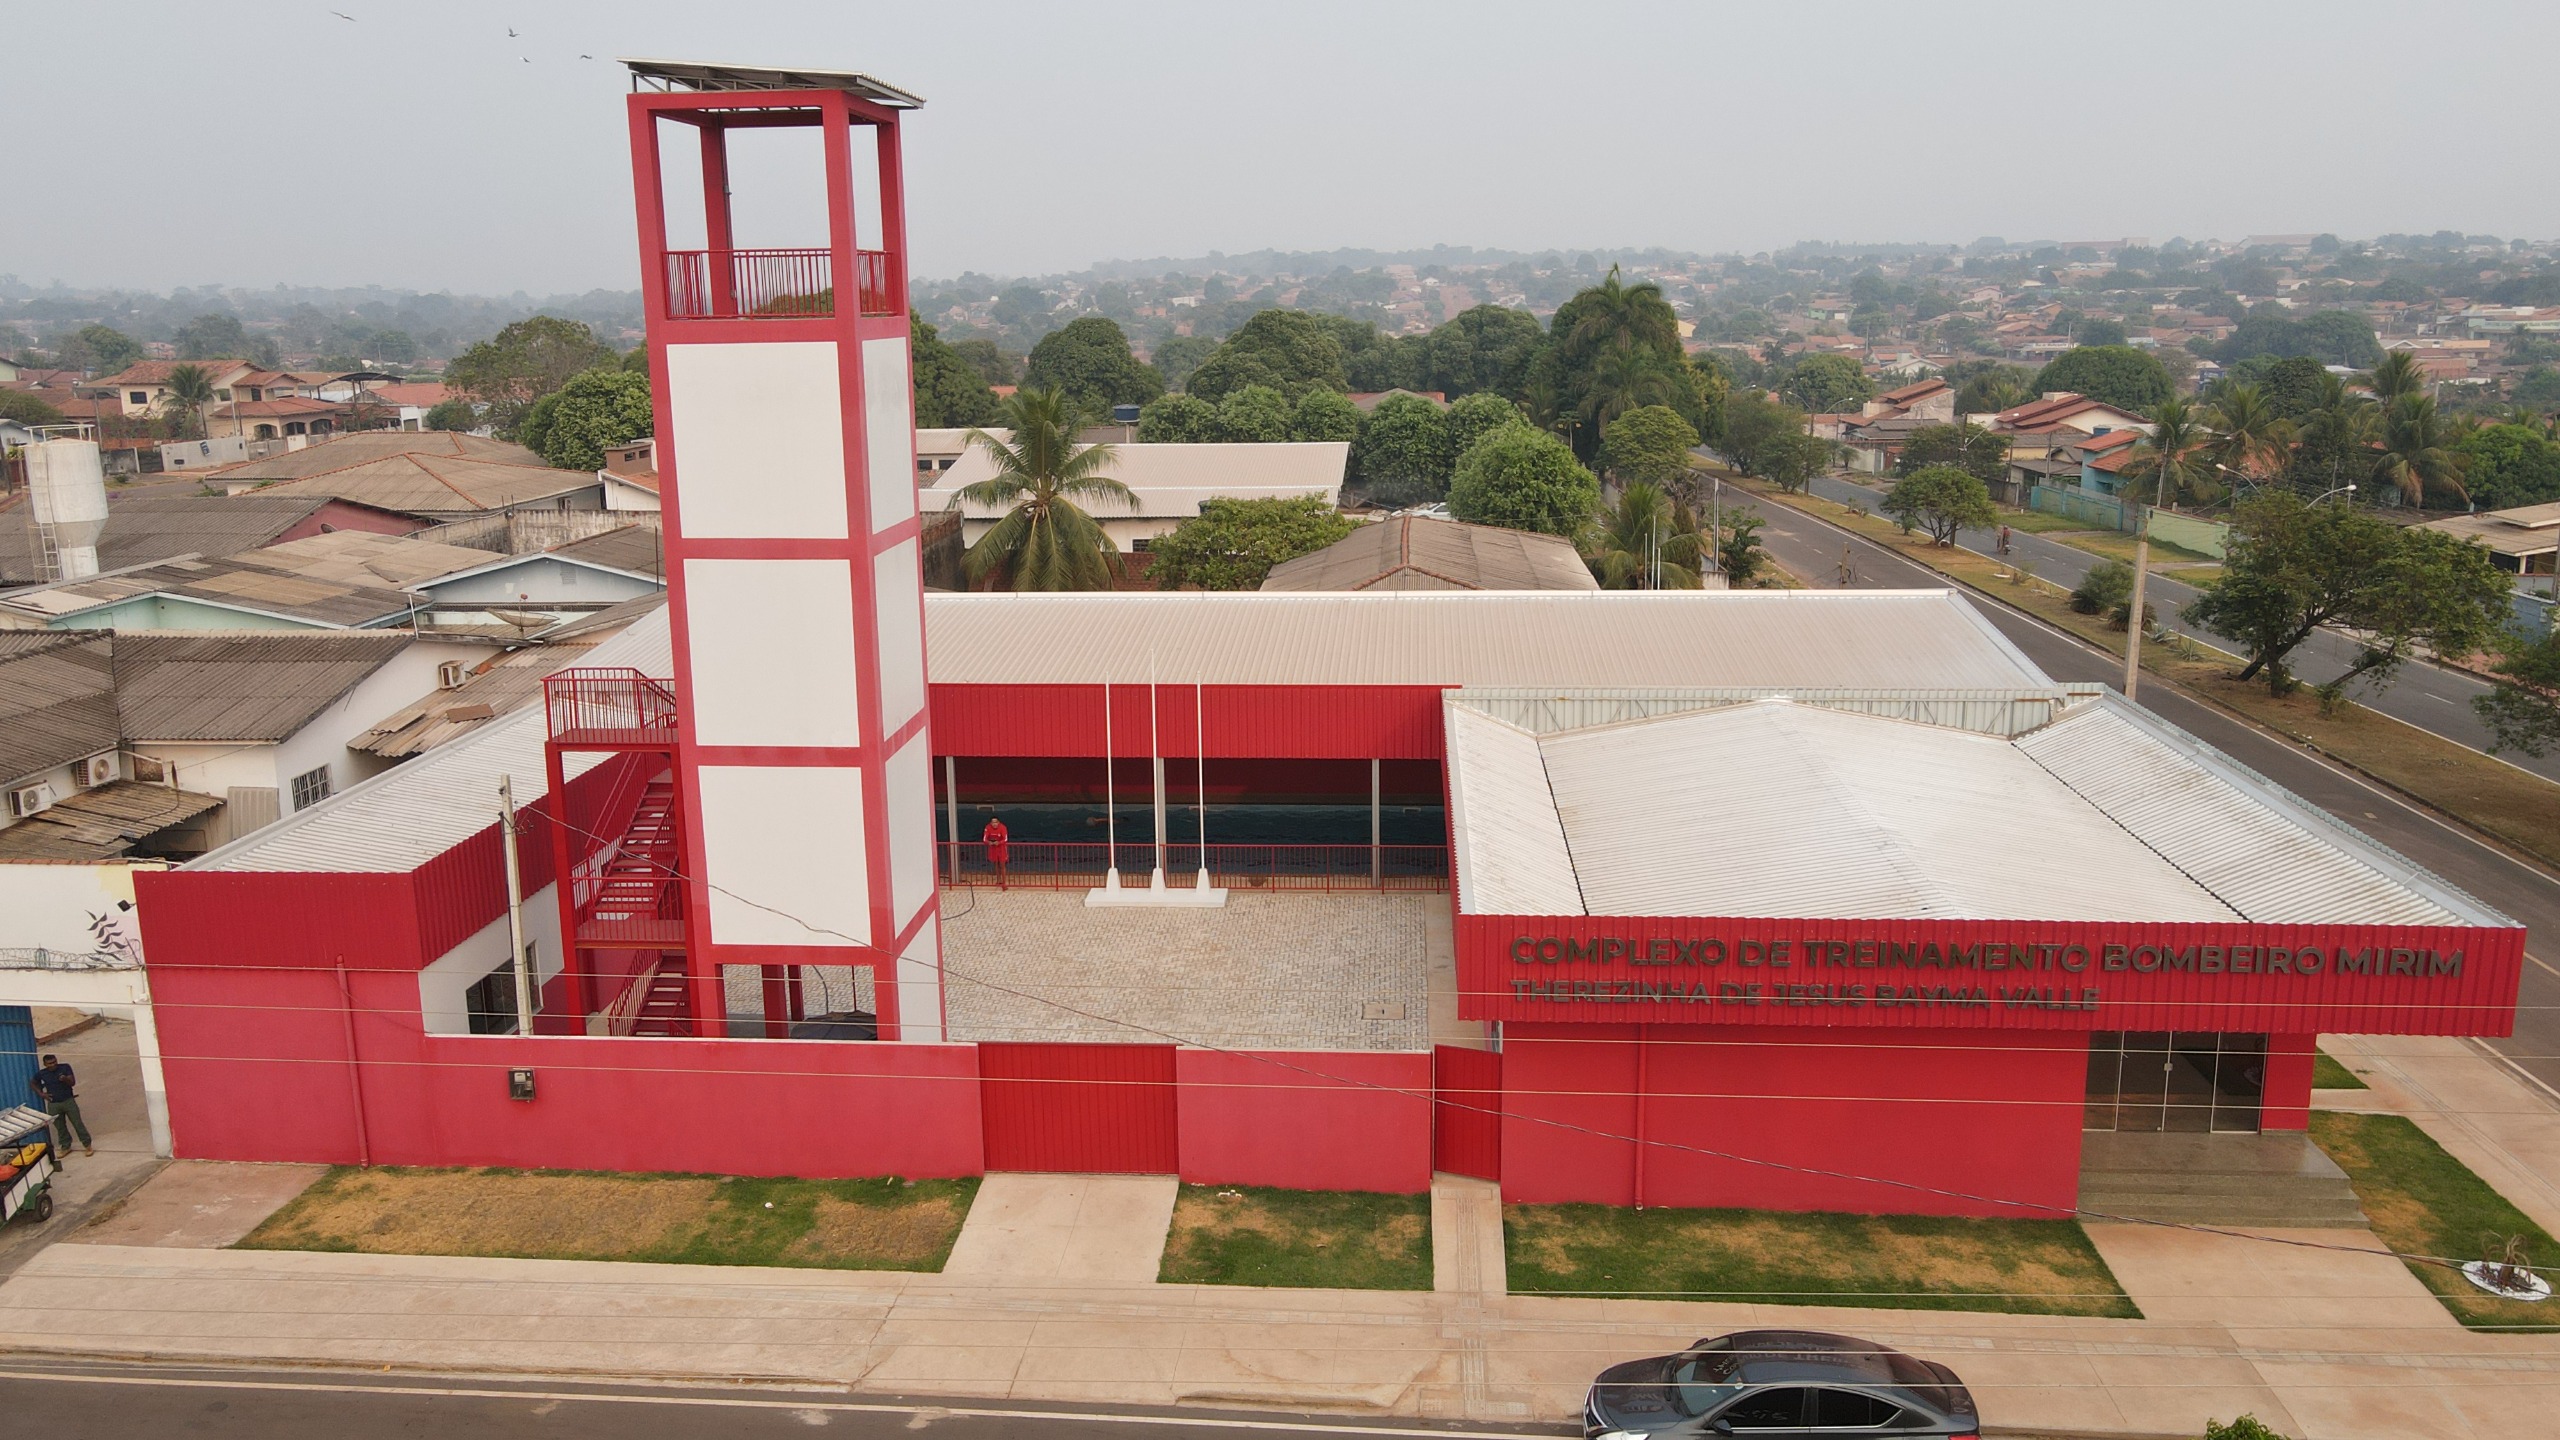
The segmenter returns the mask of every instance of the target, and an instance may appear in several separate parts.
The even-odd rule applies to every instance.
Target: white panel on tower
[[[862,742],[850,560],[760,560],[690,559],[683,564],[691,682],[685,698],[693,710],[697,743],[719,746],[856,746]]]
[[[919,731],[885,765],[885,792],[893,923],[901,926],[934,897],[936,883],[934,841],[934,801],[929,736]]]
[[[892,734],[925,707],[927,699],[919,541],[910,538],[875,556],[874,596],[883,734]]]
[[[827,341],[673,345],[667,346],[668,395],[662,400],[669,418],[681,529],[688,538],[847,538],[849,533],[843,429],[844,406],[835,344]]]
[[[895,337],[865,340],[861,347],[867,475],[871,529],[875,534],[916,514],[913,419],[907,339]]]
[[[938,918],[927,920],[898,958],[895,966],[901,1043],[937,1043],[946,1039],[943,1024],[943,975],[938,940]]]
[[[718,944],[856,946],[869,934],[861,771],[853,768],[704,766],[698,770],[711,939]]]

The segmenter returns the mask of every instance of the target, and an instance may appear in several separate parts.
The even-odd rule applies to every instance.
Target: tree
[[[2213,482],[2212,463],[2204,449],[2209,436],[2202,414],[2182,399],[2170,395],[2154,405],[2151,431],[2133,443],[2129,457],[2121,469],[2126,494],[2145,504],[2173,506],[2184,496],[2202,496]]]
[[[555,393],[538,402],[520,427],[520,439],[555,468],[592,471],[604,466],[604,450],[653,433],[653,410],[648,377],[611,364],[581,372]]]
[[[1962,362],[1967,365],[1982,365],[1979,369],[1964,378],[1950,381],[1959,386],[1954,405],[1956,415],[1996,414],[2024,403],[2035,393],[2028,388],[2034,380],[2034,374],[2021,367],[1995,363]]]
[[[2423,395],[2430,391],[2432,382],[2411,351],[2393,351],[2383,357],[2361,380],[2377,402],[2388,409],[2404,396]]]
[[[967,551],[962,569],[971,584],[999,583],[1021,591],[1103,590],[1112,588],[1121,570],[1117,547],[1078,501],[1111,501],[1128,507],[1134,500],[1126,486],[1106,473],[1116,456],[1112,445],[1078,446],[1075,438],[1088,419],[1057,390],[1026,387],[1002,401],[997,418],[1010,437],[1001,440],[982,429],[972,430],[968,439],[995,461],[995,474],[961,489],[957,497],[966,504],[1006,508],[1006,514]]]
[[[2131,566],[2121,561],[2106,559],[2093,564],[2069,595],[2068,602],[2073,611],[2084,614],[2112,616],[2129,614],[2133,574]]]
[[[2174,393],[2170,377],[2157,359],[2129,346],[2080,346],[2062,354],[2040,371],[2030,387],[2034,393],[2072,392],[2146,416]]]
[[[2488,647],[2507,615],[2509,582],[2484,548],[2434,530],[2398,526],[2357,506],[2331,502],[2313,503],[2289,491],[2268,491],[2235,506],[2222,574],[2184,613],[2188,621],[2239,641],[2248,657],[2239,679],[2265,676],[2272,692],[2283,695],[2295,685],[2287,662],[2294,649],[2324,624],[2356,632],[2362,646],[2357,661],[2322,691],[2335,698],[2351,680],[2369,676],[2379,685],[2419,645],[2445,655],[2468,655]]]
[[[1344,395],[1327,390],[1311,390],[1299,400],[1290,417],[1289,439],[1302,442],[1357,442],[1363,423],[1363,417],[1357,407]]]
[[[1700,442],[1698,434],[1676,411],[1660,404],[1630,409],[1608,423],[1603,432],[1602,459],[1607,470],[1622,481],[1644,482],[1660,487],[1683,478],[1692,465],[1692,452]]]
[[[914,424],[927,429],[983,425],[995,412],[996,398],[982,372],[940,339],[937,329],[911,313],[910,330]]]
[[[1182,388],[1192,374],[1219,348],[1220,341],[1203,335],[1172,335],[1154,344],[1149,360],[1169,388]]]
[[[1729,588],[1747,586],[1765,569],[1769,557],[1760,545],[1759,534],[1766,520],[1756,509],[1736,508],[1725,512],[1718,527],[1716,549],[1719,568],[1726,575]]]
[[[477,428],[479,423],[477,411],[472,402],[461,397],[450,397],[431,407],[424,418],[425,427],[430,431],[449,432],[466,432]]]
[[[1951,546],[1959,529],[1984,528],[1998,523],[1998,512],[1982,479],[1950,464],[1924,467],[1897,481],[1878,508],[1907,528],[1916,527],[1925,531],[1938,546]]]
[[[2477,504],[2491,510],[2560,500],[2560,448],[2538,428],[2512,422],[2487,425],[2462,438],[2454,447],[2463,463],[2465,488]]]
[[[492,339],[474,344],[450,362],[444,377],[448,387],[482,403],[487,420],[499,434],[511,437],[537,398],[556,392],[582,371],[617,358],[611,348],[596,340],[587,324],[554,316],[539,315],[506,326]]]
[[[2336,384],[2336,377],[2330,375],[2318,360],[2304,356],[2274,360],[2258,371],[2253,378],[2274,413],[2300,426],[2323,405],[2328,387]]]
[[[1659,405],[1678,397],[1677,366],[1621,337],[1596,359],[1586,387],[1583,417],[1594,432],[1602,432],[1619,415],[1644,405]]]
[[[1250,590],[1258,587],[1274,565],[1329,546],[1351,534],[1359,525],[1317,496],[1246,499],[1214,498],[1202,501],[1199,514],[1151,543],[1149,576],[1159,589]]]
[[[1988,484],[2002,479],[2006,472],[2009,443],[2007,437],[1974,425],[1961,423],[1925,426],[1910,432],[1895,463],[1895,475],[1907,477],[1932,466],[1954,466]]]
[[[1448,492],[1451,514],[1460,521],[1536,531],[1568,537],[1581,533],[1598,502],[1598,482],[1574,457],[1569,447],[1552,436],[1525,425],[1498,430],[1479,441],[1459,462]]]
[[[2462,456],[2452,447],[2452,439],[2432,397],[2418,393],[2404,393],[2383,413],[2379,452],[2372,472],[2377,485],[2394,486],[2411,506],[2423,505],[2429,491],[2450,492],[2454,499],[2467,503],[2469,498],[2463,484]]]
[[[251,341],[240,321],[230,314],[208,313],[196,317],[178,328],[172,338],[177,355],[184,359],[235,359],[247,357],[252,349]]]
[[[1603,589],[1700,589],[1700,562],[1708,544],[1688,508],[1675,502],[1660,486],[1642,480],[1623,484],[1615,501],[1603,506],[1585,558]]]
[[[1551,322],[1548,339],[1532,359],[1521,393],[1540,425],[1573,418],[1572,446],[1579,456],[1597,453],[1600,425],[1625,409],[1647,403],[1669,403],[1704,434],[1714,430],[1723,390],[1720,377],[1696,369],[1682,353],[1676,315],[1653,282],[1626,285],[1614,265],[1601,284],[1580,291],[1558,308]],[[1610,360],[1605,385],[1602,376],[1604,356]]]
[[[140,360],[143,354],[142,345],[131,337],[104,324],[91,324],[57,340],[54,346],[56,362],[63,367],[106,374],[119,372]]]
[[[1214,442],[1218,437],[1218,408],[1194,396],[1176,393],[1164,396],[1141,407],[1136,438],[1142,444]]]
[[[1830,469],[1838,449],[1832,441],[1798,431],[1792,431],[1772,438],[1761,450],[1761,474],[1788,493],[1805,491],[1812,478]]]
[[[1788,374],[1779,388],[1782,398],[1812,413],[1842,413],[1856,409],[1874,395],[1873,385],[1857,362],[1844,355],[1806,355]]]
[[[1461,396],[1487,392],[1515,399],[1525,390],[1528,368],[1544,336],[1533,314],[1485,303],[1462,312],[1431,332],[1426,347],[1425,372],[1429,388],[1440,390],[1454,401]]]
[[[1186,391],[1213,402],[1249,385],[1267,385],[1293,397],[1315,387],[1343,391],[1349,389],[1342,347],[1334,333],[1313,313],[1267,308],[1254,314],[1187,378]]]
[[[1486,435],[1497,430],[1527,423],[1517,406],[1495,393],[1479,392],[1454,400],[1443,419],[1453,464]]]
[[[2217,466],[2243,475],[2271,476],[2280,472],[2290,455],[2296,431],[2293,423],[2279,415],[2259,387],[2243,383],[2221,385],[2205,407],[2203,419],[2212,433],[2206,444],[2206,457]]]
[[[1022,383],[1027,388],[1058,388],[1080,412],[1103,417],[1120,404],[1142,405],[1165,392],[1164,382],[1154,369],[1136,359],[1125,334],[1114,320],[1088,315],[1044,336],[1031,350]]]
[[[2472,705],[2491,735],[2491,754],[2513,749],[2535,758],[2544,757],[2560,740],[2560,629],[2551,629],[2528,642],[2509,633],[2502,637],[2502,651],[2493,668],[2498,679],[2489,692],[2474,698]]]
[[[1725,423],[1720,440],[1721,451],[1745,474],[1766,476],[1768,462],[1788,435],[1802,435],[1808,424],[1808,416],[1756,393],[1731,397],[1725,407]]]
[[[215,393],[212,375],[199,365],[190,363],[173,366],[164,382],[167,397],[164,413],[173,438],[194,438],[202,434],[208,406],[214,401]]]
[[[2345,311],[2327,310],[2313,313],[2300,322],[2309,357],[2325,363],[2357,367],[2369,367],[2381,362],[2383,355],[2371,325],[2361,316]]]
[[[981,337],[948,342],[952,353],[979,373],[988,386],[1020,384],[1023,358],[1001,350],[993,340]]]
[[[2202,1440],[2287,1440],[2287,1438],[2257,1419],[2253,1414],[2243,1413],[2228,1423],[2208,1418]]]
[[[0,390],[0,418],[28,426],[50,425],[64,423],[65,417],[59,410],[38,396],[24,391]]]
[[[1269,386],[1255,385],[1230,392],[1217,407],[1217,421],[1214,438],[1225,443],[1276,443],[1288,439],[1292,413],[1290,404],[1280,391]]]
[[[1444,411],[1432,401],[1417,396],[1397,395],[1381,400],[1363,427],[1354,457],[1361,484],[1371,499],[1381,504],[1402,505],[1440,498],[1448,493],[1455,456],[1451,455]]]
[[[2126,327],[2118,320],[2104,316],[2089,316],[2082,319],[2072,332],[2074,343],[2079,346],[2125,346],[2128,342]]]

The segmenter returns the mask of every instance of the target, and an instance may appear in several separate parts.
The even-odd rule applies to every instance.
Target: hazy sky
[[[115,7],[15,4],[0,34],[8,127],[22,136],[0,211],[0,271],[37,284],[360,284],[505,293],[636,287],[620,54],[864,70],[926,97],[907,134],[915,272],[1048,273],[1115,258],[1347,246],[1774,248],[1797,240],[1929,240],[2457,230],[2542,237],[2560,234],[2546,98],[2502,58],[2551,55],[2560,39],[2560,6],[2548,3],[1858,4],[1347,3],[1033,4],[333,0],[240,6],[133,0]],[[777,168],[742,164],[742,191]]]

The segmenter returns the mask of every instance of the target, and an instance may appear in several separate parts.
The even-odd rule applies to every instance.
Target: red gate
[[[1499,1053],[1451,1046],[1434,1047],[1433,1165],[1435,1170],[1496,1180],[1500,1178],[1502,1084]]]
[[[1177,1109],[1174,1047],[1164,1045],[1046,1044],[982,1043],[978,1046],[986,1168],[991,1171],[1173,1173],[1178,1169]]]

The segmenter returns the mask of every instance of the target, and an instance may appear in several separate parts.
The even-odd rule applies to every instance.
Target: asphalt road
[[[2530,946],[2560,934],[2560,877],[2507,853],[2339,767],[2152,678],[2141,689],[2144,706],[2527,926]],[[1956,588],[2050,678],[2119,684],[2122,660],[2027,615],[1961,590],[1936,573],[1892,551],[1789,507],[1763,503],[1763,544],[1779,564],[1821,589],[1835,586],[1844,545],[1854,558],[1854,589]],[[2560,1096],[2560,970],[2529,950],[2520,993],[2515,1035],[2487,1043]]]
[[[1570,1433],[1562,1428],[1503,1429],[1278,1415],[1030,1406],[998,1401],[930,1401],[760,1389],[725,1390],[472,1380],[318,1372],[132,1368],[0,1360],[0,1412],[22,1417],[12,1429],[48,1440],[126,1440],[130,1437],[194,1435],[262,1440],[372,1440],[376,1437],[555,1437],[559,1440],[702,1440],[809,1435],[813,1430],[870,1440],[1060,1440],[1439,1440],[1443,1437],[1545,1436]]]
[[[2487,751],[2492,739],[2472,708],[2473,699],[2488,692],[2488,684],[2464,673],[2422,662],[2406,664],[2378,694],[2368,683],[2348,692],[2358,703],[2474,749]],[[2073,587],[2102,556],[2022,531],[2012,531],[2013,558],[2031,564],[2038,577]],[[2146,601],[2168,627],[2226,651],[2239,651],[2238,642],[2185,622],[2180,613],[2200,592],[2154,571],[2146,587]],[[2291,659],[2295,670],[2307,683],[2324,683],[2343,673],[2359,653],[2357,643],[2339,633],[2322,630],[2299,646]],[[1812,482],[1815,496],[1875,511],[1883,492],[1837,476],[1823,476]],[[2513,752],[2499,757],[2550,779],[2560,780],[2560,750],[2537,759]],[[1996,534],[1987,530],[1960,531],[1957,544],[1986,556],[1996,553]]]

